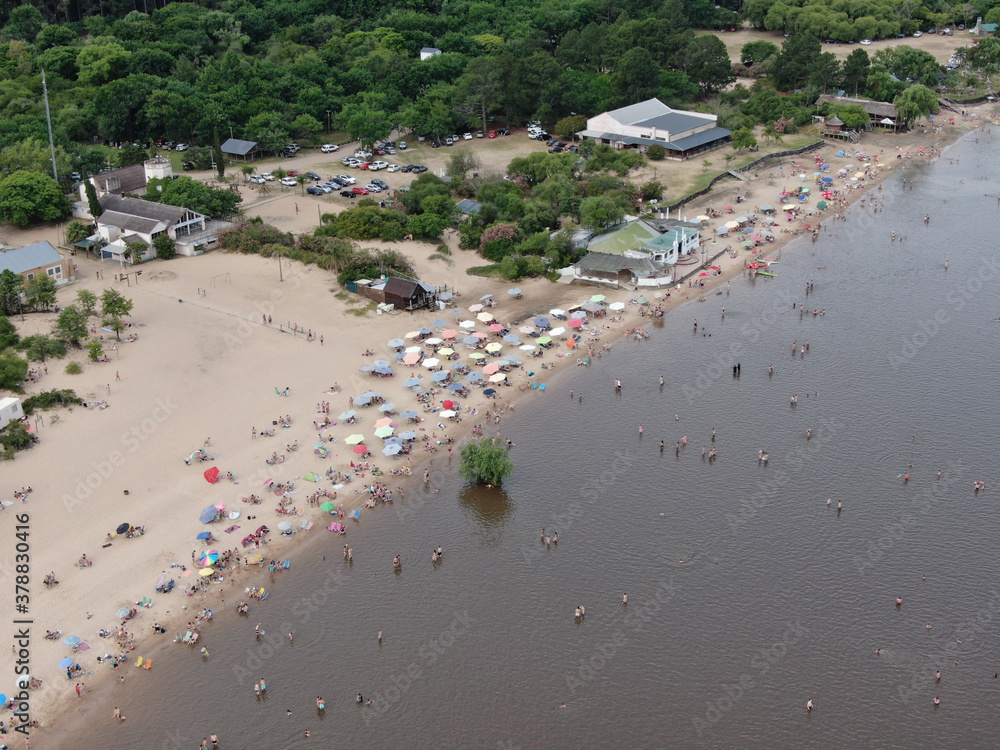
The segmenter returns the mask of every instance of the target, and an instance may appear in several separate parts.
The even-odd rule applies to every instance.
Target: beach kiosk
[[[20,399],[15,397],[0,398],[0,429],[4,429],[10,422],[19,420],[25,417]]]

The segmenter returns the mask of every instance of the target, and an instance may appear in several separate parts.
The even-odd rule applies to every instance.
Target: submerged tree
[[[495,437],[468,443],[461,449],[459,475],[468,481],[499,486],[508,475],[513,471],[514,465],[510,458],[507,450],[499,438]]]

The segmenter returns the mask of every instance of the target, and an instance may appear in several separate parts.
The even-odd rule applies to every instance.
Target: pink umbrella
[[[487,334],[483,332],[473,332],[471,335],[475,337],[480,339],[484,339],[489,338]]]
[[[567,325],[572,328],[580,328],[583,326],[584,322],[581,318],[573,318],[568,321]]]
[[[500,369],[498,363],[490,363],[483,368],[483,374],[488,376],[497,373]]]
[[[393,426],[391,417],[386,417],[376,421],[375,426],[376,429],[385,426]]]
[[[483,310],[484,306],[481,304],[477,303],[469,307],[470,312],[479,312]]]
[[[353,451],[355,454],[362,455],[368,452],[368,450],[366,446],[362,444],[354,445]]]
[[[412,352],[405,355],[403,359],[404,364],[411,365],[415,365],[420,361],[421,357],[421,353],[417,352]]]
[[[502,325],[497,323],[493,323],[488,326],[488,330],[494,333],[498,333],[503,331],[504,329]]]
[[[441,335],[442,339],[452,339],[456,338],[458,334],[457,330],[453,329],[445,330]]]

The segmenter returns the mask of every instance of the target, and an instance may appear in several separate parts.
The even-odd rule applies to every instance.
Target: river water
[[[349,530],[356,563],[343,565],[340,537],[320,534],[294,553],[293,565],[246,620],[222,613],[205,631],[211,659],[171,644],[150,673],[129,669],[127,688],[108,688],[130,720],[120,726],[102,711],[63,729],[59,746],[86,748],[192,748],[214,731],[228,748],[530,748],[534,747],[975,748],[996,746],[1000,692],[1000,588],[996,553],[997,423],[995,351],[1000,333],[1000,270],[994,237],[1000,210],[996,139],[972,135],[950,149],[938,164],[912,165],[885,181],[883,213],[854,207],[848,222],[834,222],[815,245],[804,239],[784,249],[774,279],[734,279],[730,293],[680,307],[645,342],[618,342],[610,355],[553,379],[544,395],[523,399],[504,433],[515,441],[516,472],[503,490],[462,488],[447,457],[434,458],[434,492],[408,491],[405,499],[368,513]],[[558,545],[545,549],[540,528],[558,532]],[[263,676],[269,699],[257,701],[251,688]],[[276,645],[252,638],[258,620]],[[701,445],[718,448],[718,460],[701,459]],[[806,356],[791,354],[792,341],[808,341]],[[441,544],[445,560],[432,566],[431,549]],[[313,708],[318,694],[328,702],[322,717]],[[981,478],[989,488],[977,497],[971,487]],[[584,622],[573,621],[577,605],[587,607]],[[396,553],[404,559],[401,573],[391,570]],[[791,307],[805,300],[809,315]],[[358,692],[374,705],[356,705]]]

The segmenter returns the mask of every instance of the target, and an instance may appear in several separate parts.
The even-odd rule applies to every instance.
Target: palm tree
[[[240,168],[244,178],[244,182],[247,182],[248,178],[256,171],[256,166],[248,164],[243,164]]]
[[[707,171],[710,166],[712,166],[712,162],[710,160],[706,159],[702,161],[703,172]]]

